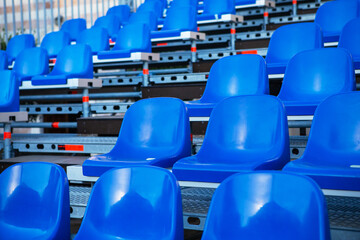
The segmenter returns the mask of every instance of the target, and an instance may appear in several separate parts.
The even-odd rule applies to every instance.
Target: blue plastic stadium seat
[[[8,58],[6,52],[7,51],[0,50],[0,70],[7,70],[8,68]]]
[[[50,58],[56,58],[60,51],[71,43],[69,34],[67,32],[61,31],[56,31],[58,32],[53,32],[46,34],[41,43],[40,47],[46,50],[49,57]]]
[[[353,62],[351,56],[347,51],[340,48],[323,48],[325,49],[310,50],[301,52],[291,59],[286,70],[281,89],[278,96],[284,103],[288,115],[313,115],[315,110],[319,104],[328,97],[335,94],[343,92],[356,91]]]
[[[173,8],[180,7],[189,6],[196,7],[194,8],[198,9],[198,0],[173,0],[171,3],[170,7]]]
[[[78,38],[78,39],[77,43],[89,45],[91,49],[93,54],[95,55],[99,52],[102,51],[106,51],[110,50],[109,41],[109,36],[106,29],[102,28],[90,28],[92,29],[87,29],[81,32]]]
[[[269,74],[283,74],[290,59],[298,53],[302,51],[320,48],[322,48],[324,44],[323,43],[322,33],[320,28],[318,24],[312,23],[297,23],[283,26],[277,29],[273,34],[270,40],[266,57],[266,61]]]
[[[279,170],[290,160],[289,147],[288,125],[285,110],[280,100],[274,96],[264,95],[255,95],[251,96],[243,96],[227,98],[218,104],[216,106],[211,114],[204,140],[199,152],[193,156],[181,159],[174,164],[173,171],[178,180],[185,181],[216,182],[220,182],[234,173],[261,170]]]
[[[359,110],[360,93],[358,92],[340,94],[330,97],[320,104],[315,113],[309,137],[305,151],[302,157],[285,165],[284,171],[294,172],[294,173],[306,175],[312,178],[324,189],[335,189],[360,191],[360,160],[359,141],[360,135],[359,128],[360,120],[358,108]]]
[[[357,17],[358,17],[358,1],[348,0],[346,1],[330,1],[325,3],[318,8],[315,18],[315,23],[319,24],[323,32],[324,42],[335,42],[339,40],[340,33],[347,22]]]
[[[167,15],[164,22],[163,28],[159,31],[151,33],[151,38],[156,38],[175,37],[180,36],[182,32],[188,31],[192,31],[197,32],[197,11],[195,7],[189,6],[185,6],[183,7],[175,7],[177,8],[172,7],[167,11]]]
[[[112,168],[136,165],[151,165],[163,167],[170,167],[179,159],[191,155],[190,131],[189,120],[185,105],[181,100],[173,98],[154,98],[152,99],[140,100],[131,106],[125,115],[117,141],[115,146],[109,153],[92,157],[86,160],[83,165],[83,174],[89,176],[99,176],[106,171]]]
[[[113,240],[124,239],[128,240],[132,239],[183,240],[183,227],[182,206],[180,190],[175,178],[168,170],[154,167],[138,167],[114,169],[103,174],[95,184],[92,191],[81,226],[74,240]]]
[[[269,83],[268,76],[264,59],[258,55],[246,54],[248,55],[241,55],[225,57],[215,62],[210,71],[209,77],[202,97],[198,100],[186,102],[186,103],[190,117],[206,117],[210,116],[212,110],[218,102],[228,97],[246,95],[269,94]]]
[[[17,79],[21,82],[25,80],[31,80],[31,78],[35,76],[48,74],[49,70],[49,59],[46,50],[42,48],[29,48],[23,50],[16,59],[13,70],[15,73]]]
[[[8,167],[0,176],[0,200],[1,204],[0,209],[0,239],[8,240],[25,239],[58,240],[70,239],[70,221],[69,190],[68,182],[66,174],[60,166],[50,163],[32,162],[18,164]]]
[[[120,29],[117,35],[117,39],[116,43],[113,48],[109,51],[101,51],[97,54],[99,59],[124,58],[129,58],[133,52],[152,52],[151,46],[150,31],[148,25],[139,23],[135,23],[133,24],[129,24]]]
[[[219,18],[224,14],[236,14],[235,4],[235,0],[220,0],[222,1],[216,0],[203,0],[203,12],[200,16],[199,14],[197,18],[198,21],[205,20],[211,20]]]
[[[338,46],[338,47],[347,49],[351,54],[354,62],[355,69],[359,69],[360,67],[360,43],[359,45],[360,39],[360,18],[357,18],[350,21],[346,24],[342,30],[339,41]]]
[[[66,46],[58,55],[57,60],[53,69],[50,74],[46,75],[32,77],[32,85],[51,85],[66,84],[68,78],[93,78],[93,65],[91,48],[87,45],[81,44]]]
[[[164,11],[163,5],[161,1],[157,1],[155,0],[153,1],[147,1],[139,6],[138,10],[137,8],[137,13],[147,12],[150,11],[155,13],[156,18],[162,18],[163,14],[163,9]]]
[[[247,5],[252,4],[256,4],[256,0],[235,0],[235,4],[236,6]]]
[[[130,16],[130,7],[127,5],[120,5],[116,6],[109,8],[106,14],[107,16],[112,15],[114,15],[118,17],[121,23],[128,21],[128,20]]]
[[[330,230],[325,198],[316,183],[309,178],[303,176],[292,174],[287,174],[279,172],[270,171],[268,172],[258,172],[243,174],[237,174],[225,180],[215,192],[210,205],[202,237],[203,240],[265,239],[288,240],[330,240]]]
[[[122,22],[121,24],[119,17],[118,17],[115,15],[108,15],[106,16],[98,17],[93,26],[93,28],[102,28],[106,29],[109,35],[112,39],[116,39],[116,35],[121,27]]]
[[[132,14],[130,18],[128,23],[131,24],[145,24],[149,26],[150,31],[156,31],[158,28],[158,23],[157,18],[154,12],[152,11],[144,11],[139,13],[139,12]]]
[[[0,112],[18,112],[19,110],[19,84],[17,80],[14,72],[9,70],[4,70],[0,71],[0,80],[1,78],[0,85]]]
[[[35,47],[35,40],[33,35],[31,34],[23,34],[21,35],[17,35],[11,38],[7,45],[6,52],[8,59],[8,63],[10,64],[15,60],[17,56],[22,50],[26,48],[30,48]]]
[[[60,30],[68,33],[71,41],[77,41],[77,39],[79,35],[82,31],[86,29],[86,20],[81,18],[77,18],[79,19],[72,19],[65,21],[62,25]]]

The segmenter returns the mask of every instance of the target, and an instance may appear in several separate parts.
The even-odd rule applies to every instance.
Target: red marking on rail
[[[269,13],[268,12],[264,12],[263,16],[264,14],[264,17],[268,17],[269,15]]]
[[[143,69],[143,74],[145,75],[149,75],[149,69]]]
[[[236,29],[230,29],[230,33],[232,34],[236,34]]]
[[[297,0],[293,0],[292,3],[293,5],[297,4]]]
[[[53,122],[52,124],[52,128],[59,128],[59,122]]]
[[[115,42],[110,39],[109,40],[109,44],[115,44]]]
[[[191,47],[191,52],[196,52],[197,50],[197,48],[195,47]]]
[[[84,146],[82,145],[58,145],[58,150],[69,151],[84,151]]]
[[[56,59],[50,59],[49,62],[51,64],[55,64],[56,63]]]
[[[4,132],[3,136],[4,140],[7,139],[11,139],[11,132]]]
[[[83,102],[89,102],[89,96],[83,96],[82,99]]]
[[[156,44],[156,46],[167,46],[169,44],[167,43],[160,43]]]
[[[247,50],[245,51],[237,52],[237,54],[257,54],[258,53],[257,50]]]

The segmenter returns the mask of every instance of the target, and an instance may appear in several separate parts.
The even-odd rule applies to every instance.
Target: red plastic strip
[[[5,139],[11,139],[11,132],[4,132],[3,137]]]
[[[236,29],[230,29],[230,34],[236,34]]]
[[[149,69],[143,69],[143,74],[145,75],[149,75]]]
[[[293,5],[297,4],[297,0],[293,0],[292,3]]]
[[[245,51],[237,52],[237,54],[257,54],[258,53],[257,50],[247,50]]]
[[[89,96],[83,96],[82,99],[83,102],[89,102]]]
[[[49,63],[54,64],[56,63],[56,59],[54,58],[55,59],[51,59],[50,58]]]
[[[191,52],[196,52],[197,50],[197,48],[195,47],[191,47]]]
[[[269,13],[268,12],[264,12],[263,16],[264,14],[264,17],[268,17],[269,15]]]
[[[53,122],[52,125],[53,128],[59,128],[59,122]]]
[[[159,46],[167,46],[169,44],[167,43],[159,43],[155,45]]]
[[[84,146],[82,145],[58,145],[58,150],[69,151],[84,151]]]

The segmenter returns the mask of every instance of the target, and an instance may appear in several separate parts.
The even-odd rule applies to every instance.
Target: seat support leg
[[[293,16],[296,16],[297,14],[297,0],[293,0],[292,3],[292,7],[293,11],[291,12],[293,12]]]
[[[231,50],[235,50],[236,33],[236,27],[234,22],[231,23],[230,36],[231,36],[230,41],[230,46]]]
[[[11,123],[9,122],[5,123],[4,124],[4,159],[9,159],[11,156]]]
[[[197,41],[193,40],[191,42],[191,62],[196,62],[197,60],[197,49],[196,42]]]
[[[144,61],[143,64],[143,81],[142,85],[143,87],[147,87],[149,84],[149,65],[147,61]]]
[[[89,90],[86,88],[84,88],[83,91],[83,95],[82,99],[83,105],[83,117],[88,117],[90,116],[89,103]]]
[[[264,11],[263,18],[264,16],[263,30],[266,31],[268,23],[269,23],[269,14],[267,6],[266,8],[265,6]]]

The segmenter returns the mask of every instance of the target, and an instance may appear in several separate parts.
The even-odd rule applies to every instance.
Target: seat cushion
[[[152,31],[151,33],[151,37],[152,39],[161,38],[176,37],[180,37],[181,35],[181,30],[162,30],[158,31]]]
[[[31,78],[32,85],[56,85],[67,84],[68,75],[41,75],[39,76],[35,76]]]
[[[203,103],[199,101],[188,101],[190,102],[185,102],[190,117],[210,117],[210,115],[212,111],[216,104],[217,103]]]
[[[129,58],[131,57],[131,53],[130,50],[112,50],[108,51],[102,51],[98,52],[98,59],[107,59],[124,58]]]

